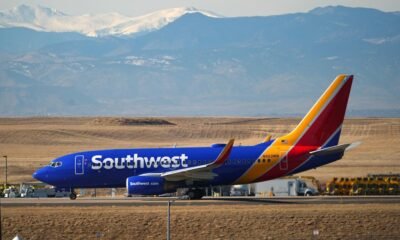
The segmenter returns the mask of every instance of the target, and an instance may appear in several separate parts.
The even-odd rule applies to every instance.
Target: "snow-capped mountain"
[[[188,115],[242,115],[253,116],[269,114],[273,116],[292,116],[304,111],[338,73],[354,73],[355,79],[348,112],[354,116],[400,116],[400,27],[400,14],[362,8],[334,7],[319,8],[306,13],[285,14],[280,16],[219,18],[206,16],[204,12],[185,8],[165,10],[137,18],[131,18],[115,14],[72,16],[51,9],[22,6],[0,15],[0,23],[6,28],[0,28],[0,116],[31,115],[128,115],[161,116]],[[77,29],[91,36],[114,35],[124,36],[96,38],[77,33]],[[34,28],[41,31],[24,28],[7,27],[16,25]],[[136,33],[135,38],[125,37],[132,33]],[[55,32],[60,30],[76,32]]]
[[[95,15],[88,14],[77,16],[69,15],[58,10],[41,6],[20,5],[14,8],[0,12],[0,28],[22,27],[32,29],[37,31],[54,32],[78,32],[87,36],[94,37],[114,35],[115,36],[131,36],[143,32],[150,32],[159,29],[172,22],[183,15],[190,13],[200,13],[209,17],[220,17],[219,15],[206,11],[199,10],[191,7],[185,8],[175,8],[162,10],[141,16],[137,17],[129,17],[116,13],[95,14]]]

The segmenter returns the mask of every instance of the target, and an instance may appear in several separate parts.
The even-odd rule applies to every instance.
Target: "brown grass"
[[[220,205],[198,206],[171,206],[171,239],[312,239],[313,230],[319,229],[318,239],[397,239],[400,234],[400,208],[400,204],[388,205],[369,204],[357,205],[348,204],[324,205],[282,205]],[[3,223],[4,239],[12,239],[17,233],[25,239],[165,239],[166,231],[166,207],[155,206],[109,207],[33,207],[3,207]]]
[[[226,142],[230,138],[236,138],[236,144],[255,144],[261,142],[267,134],[276,137],[289,132],[301,120],[294,118],[168,118],[159,119],[107,118],[103,120],[98,118],[0,118],[0,142],[1,156],[8,155],[9,163],[9,178],[10,182],[32,181],[31,175],[35,169],[48,162],[55,157],[77,151],[111,148],[165,147],[174,145],[183,146],[208,145],[218,142]],[[335,176],[340,177],[362,176],[371,173],[400,173],[400,118],[391,119],[367,118],[365,119],[349,119],[345,120],[341,141],[343,143],[358,141],[364,142],[357,148],[348,152],[342,160],[315,170],[311,170],[301,175],[312,175],[324,181]],[[4,173],[4,161],[0,161],[0,172]],[[0,182],[4,181],[4,177],[0,177]],[[144,124],[149,120],[150,124]],[[165,122],[176,124],[171,125]]]

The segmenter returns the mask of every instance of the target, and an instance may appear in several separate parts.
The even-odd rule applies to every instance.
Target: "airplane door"
[[[282,152],[281,155],[282,157],[283,155],[283,157],[280,162],[280,170],[288,170],[288,158],[286,152]]]
[[[76,155],[75,158],[75,175],[80,175],[84,174],[84,156],[82,155]]]

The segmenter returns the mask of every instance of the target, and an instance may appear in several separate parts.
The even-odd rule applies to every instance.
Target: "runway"
[[[386,204],[400,204],[400,196],[316,196],[312,197],[235,197],[205,197],[201,200],[183,200],[173,197],[139,197],[129,198],[125,197],[107,198],[79,198],[75,200],[71,200],[68,198],[1,198],[1,207],[35,206],[118,206],[161,206],[166,205],[168,201],[172,201],[175,206],[193,206],[216,205],[269,204],[273,205],[288,204],[307,204],[311,205],[320,204],[369,204],[373,203]]]

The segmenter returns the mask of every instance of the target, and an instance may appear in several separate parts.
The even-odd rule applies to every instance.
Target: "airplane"
[[[70,193],[70,199],[77,199],[76,188],[113,188],[126,187],[128,195],[157,195],[176,192],[178,188],[186,188],[189,199],[201,199],[204,195],[204,188],[212,186],[246,184],[264,181],[291,175],[319,167],[341,159],[345,151],[356,146],[358,143],[338,145],[344,118],[353,80],[353,75],[338,75],[296,127],[290,133],[272,140],[269,135],[261,143],[251,146],[234,146],[234,139],[230,139],[226,144],[214,144],[208,147],[143,148],[98,150],[73,153],[53,159],[50,164],[37,170],[32,176],[36,179],[59,188],[68,189]]]

